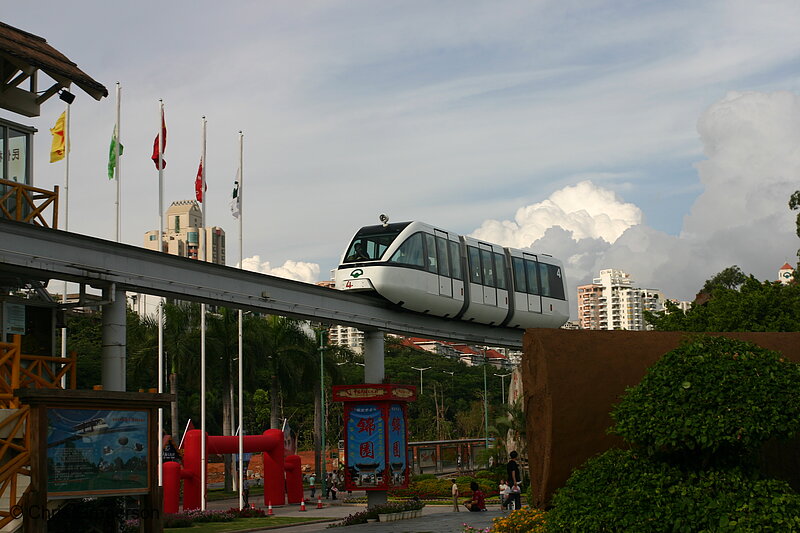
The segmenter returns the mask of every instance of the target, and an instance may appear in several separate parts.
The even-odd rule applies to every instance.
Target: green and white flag
[[[116,148],[117,142],[117,129],[115,126],[112,136],[110,144],[108,166],[108,180],[114,180],[115,171],[117,164]],[[122,156],[124,147],[120,142],[119,147],[119,155]]]

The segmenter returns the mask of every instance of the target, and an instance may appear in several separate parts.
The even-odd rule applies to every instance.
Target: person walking
[[[460,512],[459,503],[458,501],[459,497],[459,491],[457,483],[455,477],[452,481],[452,485],[451,490],[453,502],[453,512]]]
[[[310,498],[313,500],[315,496],[316,489],[315,482],[316,480],[315,473],[312,473],[309,477],[308,481],[310,489]]]

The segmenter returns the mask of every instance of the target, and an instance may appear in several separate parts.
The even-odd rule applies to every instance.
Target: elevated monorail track
[[[400,310],[381,300],[366,295],[352,294],[314,285],[176,256],[83,235],[0,219],[0,281],[19,280],[62,280],[86,284],[99,289],[115,288],[127,291],[273,314],[324,323],[351,326],[367,331],[376,330],[405,335],[519,349],[522,345],[523,330],[451,320]]]

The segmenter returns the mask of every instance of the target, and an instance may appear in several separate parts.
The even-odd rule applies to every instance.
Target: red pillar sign
[[[416,399],[416,390],[415,386],[388,384],[360,384],[362,385],[333,386],[333,401],[344,402],[345,442],[345,489],[350,490],[383,490],[408,487],[409,471],[407,439],[407,403]]]

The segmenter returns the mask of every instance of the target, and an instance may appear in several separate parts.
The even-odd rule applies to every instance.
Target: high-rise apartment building
[[[600,277],[594,278],[592,284],[578,286],[578,317],[582,329],[619,330],[644,330],[651,329],[644,320],[644,310],[655,312],[663,310],[664,295],[659,289],[635,288],[629,274],[617,269],[605,269],[600,271]]]
[[[350,348],[354,353],[359,354],[363,353],[364,341],[364,333],[356,328],[352,327],[337,325],[331,325],[328,331],[328,340],[331,344]]]
[[[166,213],[166,231],[163,236],[164,244],[164,250],[169,254],[198,259],[201,252],[201,237],[205,234],[206,252],[206,261],[224,265],[226,260],[225,251],[225,231],[219,227],[201,227],[201,212],[198,204],[195,200],[173,201]],[[159,231],[153,230],[145,234],[145,248],[153,250],[159,250]]]

